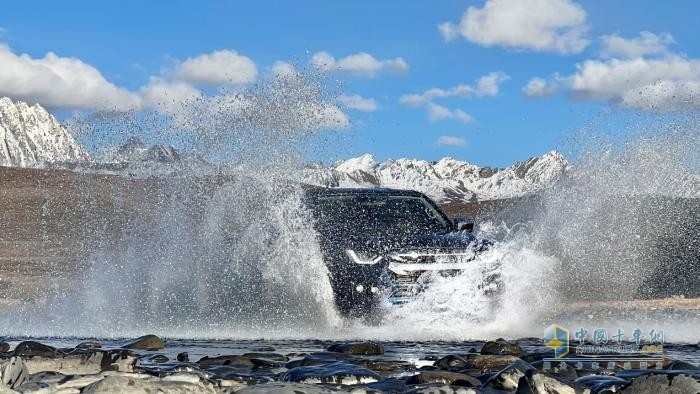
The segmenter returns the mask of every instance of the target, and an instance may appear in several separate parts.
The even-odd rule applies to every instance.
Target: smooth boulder
[[[340,353],[352,355],[380,355],[384,354],[384,347],[379,343],[371,341],[366,341],[364,342],[356,342],[342,343],[331,345],[326,348],[327,351]]]
[[[329,364],[320,366],[306,366],[293,368],[280,376],[280,381],[285,381],[303,383],[318,383],[331,384],[352,385],[377,382],[382,379],[380,375],[370,370],[350,364],[339,362]]]
[[[122,347],[127,349],[138,350],[159,350],[165,348],[165,343],[162,339],[155,335],[150,334],[135,339],[124,344]]]

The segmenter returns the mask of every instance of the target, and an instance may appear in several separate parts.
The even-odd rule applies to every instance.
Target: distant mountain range
[[[435,162],[410,159],[399,159],[376,162],[370,154],[337,162],[330,166],[310,165],[302,170],[301,179],[310,184],[332,187],[386,187],[419,190],[441,202],[468,201],[511,198],[522,196],[545,188],[556,182],[569,166],[567,160],[555,150],[505,168],[480,167],[466,162],[447,157]],[[21,101],[15,102],[7,98],[0,98],[0,166],[27,167],[66,167],[81,171],[105,171],[130,175],[141,174],[164,176],[183,169],[213,167],[200,158],[182,153],[168,145],[156,145],[149,147],[137,138],[131,138],[121,145],[100,150],[91,156],[55,118],[38,104],[30,106]]]
[[[304,178],[310,183],[330,187],[383,187],[418,190],[441,202],[469,201],[510,198],[522,196],[544,188],[555,183],[570,165],[559,152],[552,151],[544,155],[517,163],[507,168],[482,167],[448,157],[434,162],[410,159],[400,159],[377,162],[368,154],[359,157],[336,162],[332,167],[317,166],[306,169]]]

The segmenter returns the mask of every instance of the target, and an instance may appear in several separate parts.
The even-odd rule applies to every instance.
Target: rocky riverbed
[[[5,338],[6,342],[0,343],[1,392],[44,393],[54,392],[67,393],[213,393],[217,392],[266,393],[326,393],[331,392],[386,393],[613,393],[700,393],[700,346],[696,344],[666,344],[658,365],[654,364],[644,369],[637,356],[617,360],[601,369],[594,370],[589,360],[581,357],[565,362],[546,362],[552,353],[536,338],[515,341],[465,342],[330,342],[317,340],[295,341],[243,341],[229,340],[209,341],[163,340],[153,334],[135,339],[94,341],[90,340],[46,338],[29,340]]]

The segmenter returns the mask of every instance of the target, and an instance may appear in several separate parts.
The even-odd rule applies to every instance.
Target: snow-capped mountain
[[[86,150],[63,128],[53,116],[38,104],[31,106],[21,101],[14,102],[8,98],[0,98],[0,166],[33,167],[40,167],[48,164],[89,162],[90,157]]]
[[[108,163],[127,163],[150,162],[165,164],[172,163],[176,164],[188,159],[190,157],[181,153],[177,149],[170,145],[162,144],[158,144],[148,147],[142,140],[137,137],[132,137],[117,147],[110,147],[101,151],[97,158],[99,162]]]
[[[552,151],[542,156],[532,158],[503,169],[481,167],[462,161],[447,157],[435,162],[409,159],[388,160],[377,163],[372,156],[367,154],[359,157],[337,162],[328,169],[318,166],[306,169],[305,178],[309,183],[330,187],[384,187],[419,190],[440,202],[467,201],[510,198],[522,196],[553,185],[570,165],[559,152]]]

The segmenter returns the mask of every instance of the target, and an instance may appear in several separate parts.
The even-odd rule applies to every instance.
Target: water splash
[[[114,209],[104,228],[95,228],[94,244],[89,249],[89,262],[76,289],[60,287],[40,299],[38,305],[26,305],[3,317],[5,321],[13,320],[12,331],[20,335],[131,336],[149,332],[185,337],[256,337],[263,336],[310,337],[322,330],[331,330],[340,323],[334,306],[332,292],[308,211],[301,205],[302,186],[290,179],[290,174],[299,173],[304,161],[301,155],[309,136],[322,129],[344,126],[347,121],[315,76],[299,73],[276,77],[245,89],[192,98],[163,113],[95,114],[72,124],[94,138],[118,132],[123,139],[133,135],[154,139],[159,135],[176,135],[183,145],[206,154],[211,163],[207,172],[194,172],[195,166],[173,177],[151,179],[148,166],[139,166],[138,182],[111,195]],[[101,197],[86,183],[81,192],[88,201]],[[147,195],[143,205],[130,200]]]
[[[686,309],[682,300],[648,301],[643,299],[677,296],[700,297],[700,166],[700,138],[695,117],[688,117],[661,125],[657,122],[635,124],[621,139],[619,130],[614,133],[583,131],[573,138],[574,165],[556,185],[540,194],[523,199],[504,210],[485,218],[479,227],[479,237],[496,241],[491,250],[473,262],[473,269],[453,278],[438,278],[416,303],[388,310],[382,327],[366,327],[361,324],[354,331],[358,337],[369,335],[381,339],[448,340],[541,337],[544,328],[554,323],[577,329],[581,327],[602,327],[613,333],[619,328],[629,334],[636,328],[665,330],[668,340],[692,342],[697,340],[697,326],[700,322],[697,306]],[[504,291],[499,297],[486,296],[479,286],[484,272],[494,268],[501,272]]]

